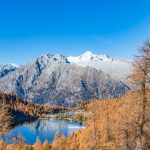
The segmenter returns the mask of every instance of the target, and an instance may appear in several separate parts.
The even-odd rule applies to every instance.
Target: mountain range
[[[77,64],[84,67],[87,66],[89,66],[98,69],[102,70],[105,73],[111,75],[112,78],[114,79],[124,81],[122,82],[127,82],[127,78],[130,73],[132,69],[132,61],[131,59],[123,58],[112,58],[107,55],[108,54],[98,55],[91,53],[93,52],[88,51],[83,54],[79,56],[75,57],[71,56],[67,57],[70,62]]]
[[[2,74],[0,77],[0,92],[11,93],[16,93],[22,99],[33,103],[54,105],[71,106],[75,105],[78,103],[92,99],[99,99],[116,98],[121,96],[125,94],[125,92],[129,90],[129,87],[124,83],[125,79],[129,73],[131,68],[131,61],[123,59],[113,59],[105,55],[96,55],[89,52],[87,52],[82,55],[77,57],[73,57],[71,56],[67,57],[58,54],[54,55],[51,54],[43,55],[20,67],[16,65],[11,65],[8,67],[0,67],[0,73]],[[8,69],[4,72],[4,68]]]

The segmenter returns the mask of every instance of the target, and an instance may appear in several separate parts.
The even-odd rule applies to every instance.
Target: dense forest
[[[96,100],[92,100],[88,105],[87,103],[88,110],[86,111],[90,112],[90,114],[88,120],[86,124],[86,128],[80,130],[76,133],[71,134],[68,138],[64,137],[63,135],[57,134],[55,140],[52,144],[48,144],[48,141],[43,144],[42,144],[38,141],[32,146],[24,144],[26,143],[21,143],[17,145],[8,145],[5,143],[1,141],[4,149],[12,149],[15,147],[16,150],[23,149],[46,150],[77,150],[75,149],[82,150],[99,150],[103,149],[108,150],[121,149],[119,150],[132,149],[130,150],[135,149],[136,145],[137,130],[136,127],[136,118],[138,117],[138,113],[137,113],[139,110],[137,105],[137,101],[135,100],[136,92],[130,92],[123,97],[119,99],[106,100],[100,101]],[[147,122],[144,127],[143,134],[145,137],[145,141],[148,147],[150,146],[150,122]],[[147,117],[150,117],[150,110],[148,110],[147,115]]]
[[[49,113],[53,114],[56,113],[65,111],[67,108],[60,106],[54,106],[42,105],[38,105],[32,104],[26,101],[22,101],[19,97],[14,94],[12,94],[0,93],[0,109],[1,107],[0,116],[0,126],[1,130],[0,132],[1,134],[4,133],[10,128],[16,124],[21,123],[25,121],[28,121],[42,117],[42,118],[46,117],[46,114]]]

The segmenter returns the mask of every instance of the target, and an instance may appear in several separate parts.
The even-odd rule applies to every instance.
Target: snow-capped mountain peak
[[[12,63],[6,63],[4,64],[0,64],[0,69],[8,69],[17,68],[15,69],[19,68],[19,65]]]
[[[85,53],[80,56],[82,57],[92,57],[94,54],[90,51],[86,51]]]
[[[94,54],[90,51],[86,51],[85,53],[79,56],[75,57],[71,56],[67,57],[70,62],[85,67],[85,66],[89,66],[94,68],[102,70],[105,73],[111,75],[114,79],[118,79],[124,81],[126,81],[127,76],[128,76],[131,71],[131,65],[132,61],[128,59],[122,58],[112,58],[110,57],[106,54],[102,54],[98,55]]]
[[[20,66],[14,63],[10,63],[10,65],[16,68],[19,68]]]
[[[6,63],[4,64],[0,64],[0,78],[3,77],[9,73],[18,69],[19,67],[20,66],[13,63]]]
[[[68,58],[60,54],[52,54],[48,53],[50,54],[43,55],[37,59],[39,59],[45,61],[61,61],[67,63],[69,63],[68,59],[66,59]]]
[[[106,61],[111,61],[111,59],[107,54],[97,55],[91,52],[91,51],[87,51],[81,55],[76,57],[70,56],[68,58],[69,61],[76,63],[80,61],[99,61],[101,60]]]
[[[55,61],[62,61],[66,63],[69,63],[68,59],[66,59],[68,58],[63,55],[59,54],[51,55],[53,54],[48,54],[46,55],[50,58],[48,59],[51,59]]]

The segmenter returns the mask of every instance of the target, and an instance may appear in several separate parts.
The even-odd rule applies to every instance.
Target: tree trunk
[[[145,143],[145,139],[144,136],[139,136],[141,137],[137,137],[136,140],[136,146],[135,150],[147,150]]]
[[[136,146],[135,150],[147,150],[148,149],[146,145],[146,142],[145,137],[143,133],[143,128],[140,124],[136,129],[137,129],[137,136],[135,140],[136,140]]]

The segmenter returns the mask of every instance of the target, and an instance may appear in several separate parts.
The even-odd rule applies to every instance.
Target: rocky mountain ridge
[[[68,106],[72,106],[83,101],[87,101],[94,98],[98,99],[113,98],[119,97],[125,94],[129,89],[127,85],[121,81],[112,79],[111,76],[104,73],[100,70],[87,66],[88,67],[83,67],[69,61],[67,58],[61,55],[54,55],[48,54],[39,57],[26,64],[25,66],[21,66],[20,68],[1,78],[0,79],[0,92],[15,93],[23,99],[33,103],[55,105]]]

